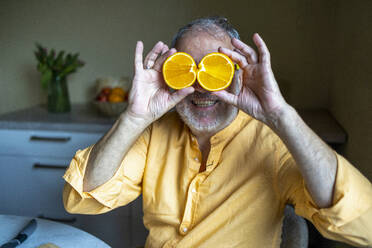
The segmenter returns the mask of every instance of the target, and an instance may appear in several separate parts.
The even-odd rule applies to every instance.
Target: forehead
[[[226,34],[216,36],[204,31],[188,31],[183,37],[178,40],[176,48],[178,52],[184,52],[190,54],[198,64],[205,55],[213,52],[217,52],[219,47],[223,47],[233,49],[230,37]]]

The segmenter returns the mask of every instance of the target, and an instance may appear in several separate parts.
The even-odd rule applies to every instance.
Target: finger
[[[218,51],[226,55],[232,59],[233,61],[234,62],[238,64],[240,68],[245,68],[248,64],[247,59],[241,54],[237,52],[227,48],[220,47]]]
[[[245,56],[246,56],[248,63],[253,64],[257,63],[258,62],[257,55],[256,51],[252,48],[240,40],[235,38],[233,38],[232,41],[232,45],[237,49]]]
[[[169,50],[169,47],[165,44],[164,44],[161,54],[162,55]]]
[[[147,55],[144,61],[144,63],[145,69],[150,68],[154,65],[154,63],[158,56],[162,53],[164,44],[160,41],[156,43],[156,44],[153,48]]]
[[[268,49],[265,43],[261,37],[256,33],[255,33],[253,37],[253,40],[258,49],[259,52],[260,62],[266,64],[270,64],[270,54]]]
[[[142,64],[143,58],[143,45],[142,41],[137,41],[135,53],[135,72],[137,72],[141,70],[143,70],[143,62]]]
[[[173,48],[169,50],[159,57],[158,58],[155,62],[154,67],[153,65],[153,69],[159,72],[161,72],[162,68],[162,66],[164,62],[167,58],[175,53],[176,53],[176,49],[174,48]]]
[[[218,97],[223,101],[229,104],[231,104],[235,106],[237,106],[238,102],[238,96],[235,95],[230,93],[225,90],[221,90],[221,91],[212,92],[212,94],[217,96]]]
[[[173,107],[182,100],[188,95],[194,92],[196,90],[192,87],[188,87],[186,88],[185,88],[178,90],[171,94],[169,99],[170,103],[170,107]]]

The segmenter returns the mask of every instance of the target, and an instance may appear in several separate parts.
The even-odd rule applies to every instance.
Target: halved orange
[[[163,74],[165,82],[173,89],[182,89],[190,86],[198,79],[199,84],[205,89],[209,91],[217,91],[225,89],[231,84],[235,69],[234,64],[227,55],[217,52],[208,54],[203,58],[197,68],[195,61],[188,53],[178,52],[167,58],[163,65]]]
[[[180,89],[188,87],[192,85],[195,81],[197,77],[197,67],[195,62],[193,58],[189,54],[181,52],[177,52],[166,59],[162,67],[164,80],[171,88],[176,89]]]
[[[197,77],[199,84],[205,89],[209,91],[218,91],[222,90],[226,88],[231,84],[234,74],[235,69],[234,64],[228,56],[224,54],[220,53],[211,53],[202,58],[198,66],[198,70]]]

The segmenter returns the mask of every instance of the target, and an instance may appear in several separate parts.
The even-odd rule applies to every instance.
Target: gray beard
[[[208,134],[213,135],[227,126],[234,120],[239,110],[234,106],[230,105],[226,103],[219,102],[218,104],[224,104],[217,108],[212,112],[207,113],[201,112],[193,112],[188,104],[192,104],[189,99],[185,99],[176,105],[176,109],[179,115],[183,121],[191,130],[195,134]],[[207,115],[214,115],[216,116],[215,120],[207,125],[202,125],[199,120]]]

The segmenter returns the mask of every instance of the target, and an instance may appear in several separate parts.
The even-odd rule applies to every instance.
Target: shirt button
[[[183,233],[184,231],[186,233],[188,230],[185,226],[183,229]]]
[[[194,188],[193,187],[191,191],[193,192],[191,193],[196,193],[196,189]]]

